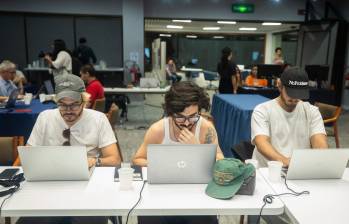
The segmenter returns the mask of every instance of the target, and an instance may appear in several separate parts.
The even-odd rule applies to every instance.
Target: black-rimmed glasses
[[[174,122],[181,123],[185,123],[185,122],[187,119],[189,123],[194,123],[198,122],[198,121],[200,117],[200,115],[198,114],[192,115],[187,117],[187,116],[176,114],[175,115],[174,113],[173,118],[176,121]]]
[[[58,103],[57,105],[60,110],[65,111],[77,111],[80,107],[83,102],[79,102],[81,103],[76,103],[69,105],[61,103]]]
[[[65,139],[67,139],[63,144],[63,146],[69,146],[71,145],[70,140],[70,129],[66,129],[64,130],[63,130],[62,134]]]

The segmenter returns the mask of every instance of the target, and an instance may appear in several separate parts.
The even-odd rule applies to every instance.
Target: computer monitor
[[[305,67],[305,71],[307,72],[309,79],[309,80],[316,81],[326,81],[328,80],[329,66],[327,65],[306,65]]]
[[[257,65],[258,69],[258,73],[257,74],[258,78],[267,78],[280,77],[280,76],[283,71],[283,67],[282,65],[266,64],[259,64]]]
[[[150,48],[144,48],[144,53],[146,58],[149,59],[150,59],[150,54],[151,56],[150,52]]]

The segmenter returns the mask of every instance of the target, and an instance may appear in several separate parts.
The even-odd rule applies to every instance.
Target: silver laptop
[[[19,90],[17,89],[13,89],[8,98],[7,102],[1,103],[0,104],[0,109],[7,108],[11,108],[15,107],[16,101],[19,94]]]
[[[212,178],[212,170],[215,162],[217,145],[213,144],[201,144],[189,145],[183,144],[173,145],[159,144],[155,145],[149,144],[147,150],[148,165],[147,174],[148,183],[155,184],[185,184],[208,183]]]
[[[290,161],[289,167],[287,171],[286,178],[289,179],[337,179],[342,178],[344,172],[348,162],[349,158],[349,149],[323,149],[325,150],[317,149],[301,149],[297,150],[294,150]]]
[[[25,178],[28,181],[79,181],[88,180],[93,170],[89,170],[87,156],[86,147],[82,146],[35,146],[19,146],[18,150]]]

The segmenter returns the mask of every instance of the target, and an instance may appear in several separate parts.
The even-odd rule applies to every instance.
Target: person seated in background
[[[94,52],[91,47],[90,48],[87,44],[87,40],[85,37],[81,37],[79,40],[79,45],[73,52],[73,57],[74,55],[77,59],[78,58],[82,65],[91,64],[96,64],[97,60],[97,59]]]
[[[86,105],[87,108],[91,108],[94,104],[96,99],[101,99],[105,98],[104,92],[104,88],[100,82],[96,77],[96,72],[92,64],[87,64],[81,67],[80,71],[81,79],[85,82],[86,86],[86,92],[90,94],[90,99],[88,103]]]
[[[267,86],[267,80],[265,79],[258,79],[257,75],[258,71],[258,67],[257,65],[253,65],[251,69],[251,70],[250,74],[246,77],[245,81],[245,85],[248,86]]]
[[[0,101],[4,101],[6,100],[13,90],[17,89],[16,85],[14,84],[12,80],[13,80],[16,74],[16,65],[12,62],[8,60],[5,60],[1,62],[0,67]]]
[[[213,124],[201,116],[200,117],[200,112],[204,110],[208,111],[210,107],[210,102],[209,97],[205,91],[194,83],[187,81],[179,82],[171,86],[170,90],[166,93],[165,98],[164,109],[166,116],[162,119],[154,123],[148,130],[145,135],[144,140],[133,158],[133,164],[141,166],[147,166],[147,146],[150,144],[218,144],[217,134]],[[167,216],[165,217],[138,217],[139,223],[150,223],[154,224],[159,223],[204,223],[218,223],[216,216],[197,216],[193,217],[189,216],[181,217],[182,216],[175,217]],[[218,145],[216,156],[217,160],[225,158],[224,157],[222,152]]]
[[[318,108],[306,102],[304,102],[300,99],[309,99],[308,75],[305,71],[297,67],[291,67],[283,72],[280,79],[277,80],[277,85],[280,95],[276,98],[256,106],[253,112],[251,122],[251,140],[255,147],[253,158],[258,160],[260,166],[263,167],[267,166],[267,161],[272,160],[281,161],[285,167],[288,167],[293,149],[303,149],[312,148],[319,149],[328,148],[327,142],[327,138],[322,118]]]
[[[116,166],[121,163],[119,152],[116,143],[116,139],[111,126],[105,114],[94,110],[84,108],[85,101],[84,96],[85,89],[84,82],[78,76],[72,75],[62,75],[55,78],[56,83],[55,90],[58,109],[52,109],[41,112],[34,126],[31,134],[26,145],[33,146],[86,146],[86,151],[88,158],[88,167],[99,166]],[[107,223],[107,217],[29,217],[27,218],[20,218],[17,224],[27,223]]]
[[[16,73],[12,81],[13,81],[13,82],[16,86],[19,90],[20,88],[20,94],[24,94],[24,87],[27,83],[27,80],[23,73],[19,70],[16,70]]]
[[[282,49],[281,47],[277,47],[275,50],[274,58],[273,60],[273,64],[276,64],[280,65],[284,64],[284,60],[282,54]]]
[[[176,64],[175,64],[173,59],[169,59],[167,64],[166,67],[166,76],[169,77],[167,78],[173,82],[171,83],[175,83],[180,81],[182,77],[178,75],[177,74]]]

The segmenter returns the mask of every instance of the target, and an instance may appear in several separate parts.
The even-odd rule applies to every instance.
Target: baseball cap
[[[287,69],[281,74],[281,81],[283,85],[286,89],[286,92],[289,97],[296,99],[308,99],[309,97],[309,79],[307,74],[305,70],[301,69],[298,67],[291,67]]]
[[[55,77],[55,86],[56,100],[58,101],[63,98],[66,97],[79,101],[81,98],[81,93],[85,92],[85,87],[84,83],[80,77],[73,75],[68,74],[64,75],[60,75]]]
[[[250,176],[255,172],[255,167],[251,164],[243,164],[240,160],[231,158],[224,158],[226,159],[219,160],[215,163],[213,171],[213,180],[207,184],[206,191],[205,191],[208,196],[219,199],[227,199],[231,198],[238,192],[242,185],[245,179],[246,179]]]

